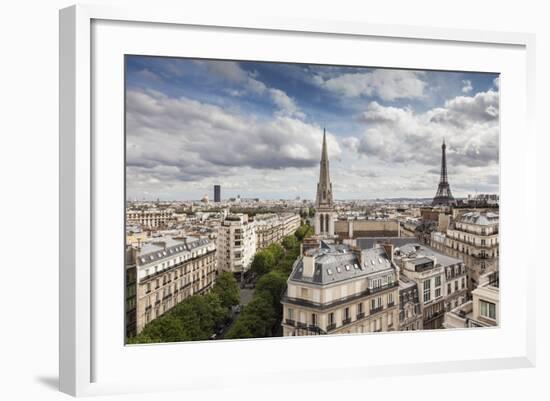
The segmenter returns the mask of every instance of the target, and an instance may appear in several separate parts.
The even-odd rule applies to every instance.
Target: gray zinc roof
[[[315,257],[315,268],[313,277],[303,277],[303,262],[302,257],[297,261],[290,276],[290,280],[322,285],[334,283],[359,277],[366,277],[378,273],[392,269],[393,267],[383,248],[374,248],[366,250],[362,250],[363,263],[360,263],[357,255],[353,253],[349,247],[345,245],[337,245],[335,246],[326,244],[322,247],[309,252],[309,254]]]
[[[419,258],[428,258],[435,257],[437,262],[437,263],[445,267],[464,262],[460,259],[454,258],[443,254],[436,251],[428,247],[416,243],[414,244],[408,244],[398,248],[403,256],[407,257],[407,254],[415,254]]]
[[[400,246],[412,243],[417,243],[418,239],[414,237],[370,237],[366,238],[359,238],[356,240],[358,248],[365,249],[373,248],[379,241],[383,241],[388,242],[392,244],[396,247],[400,247]]]

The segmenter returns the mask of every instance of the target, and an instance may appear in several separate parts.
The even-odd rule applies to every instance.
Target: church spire
[[[331,207],[333,203],[332,194],[332,185],[330,180],[329,169],[328,151],[327,147],[326,138],[326,131],[324,128],[323,132],[323,136],[322,151],[320,165],[320,171],[319,180],[317,188],[317,198],[316,207]]]

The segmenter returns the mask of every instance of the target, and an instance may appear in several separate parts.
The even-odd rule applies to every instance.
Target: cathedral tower
[[[328,153],[326,141],[326,133],[324,129],[323,135],[322,152],[321,156],[319,181],[317,187],[317,191],[315,208],[314,225],[316,235],[334,236],[334,222],[336,215],[333,202],[332,185],[330,180],[329,169]]]

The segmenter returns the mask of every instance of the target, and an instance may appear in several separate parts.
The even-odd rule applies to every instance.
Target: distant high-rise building
[[[221,186],[219,185],[214,185],[214,202],[221,202]]]

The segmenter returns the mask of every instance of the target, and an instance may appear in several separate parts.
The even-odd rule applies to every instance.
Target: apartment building
[[[126,225],[138,225],[144,228],[155,228],[167,225],[173,218],[174,214],[174,210],[170,208],[163,209],[151,208],[147,209],[126,209]]]
[[[167,312],[176,305],[192,295],[206,293],[210,290],[215,282],[217,272],[216,265],[216,245],[208,239],[195,237],[159,237],[138,247],[128,246],[127,251],[126,278],[126,326],[127,336],[139,334],[145,325]]]
[[[373,332],[398,330],[399,324],[398,298],[399,294],[399,272],[392,260],[391,250],[381,246],[364,250],[346,245],[335,245],[320,240],[319,247],[307,250],[294,264],[292,273],[287,281],[287,290],[282,298],[283,312],[282,328],[284,336]]]
[[[445,234],[440,233],[432,233],[431,242],[431,246],[442,252],[454,257],[462,259],[468,268],[469,272],[468,288],[470,292],[479,285],[480,277],[487,273],[498,271],[499,243],[499,218],[498,214],[490,212],[468,212],[458,215],[455,221],[450,225]]]
[[[449,311],[445,315],[445,320],[444,324],[445,328],[493,327],[499,326],[500,318],[499,271],[487,273],[481,276],[479,285],[472,293],[472,300],[469,301]]]
[[[399,331],[420,330],[423,328],[423,318],[419,296],[417,283],[403,275],[400,275],[399,284]]]
[[[254,219],[256,234],[256,249],[262,249],[267,247],[273,243],[281,243],[284,237],[292,234],[300,227],[301,219],[299,215],[291,213],[279,214],[270,213],[266,214],[257,214]]]
[[[415,243],[408,243],[396,248],[394,260],[401,269],[401,274],[416,283],[418,289],[423,321],[423,329],[436,329],[443,328],[444,317],[445,311],[449,310],[456,305],[460,305],[467,301],[467,289],[466,284],[467,270],[462,260],[450,257],[439,253],[428,247]]]
[[[293,235],[296,230],[301,226],[301,219],[300,215],[293,213],[284,213],[280,215],[280,219],[282,223],[282,231],[283,229],[282,238],[289,235]]]
[[[249,220],[247,214],[232,214],[227,216],[218,228],[218,235],[216,240],[217,248],[217,252],[218,270],[241,274],[249,270],[256,250],[256,236],[255,223]]]

